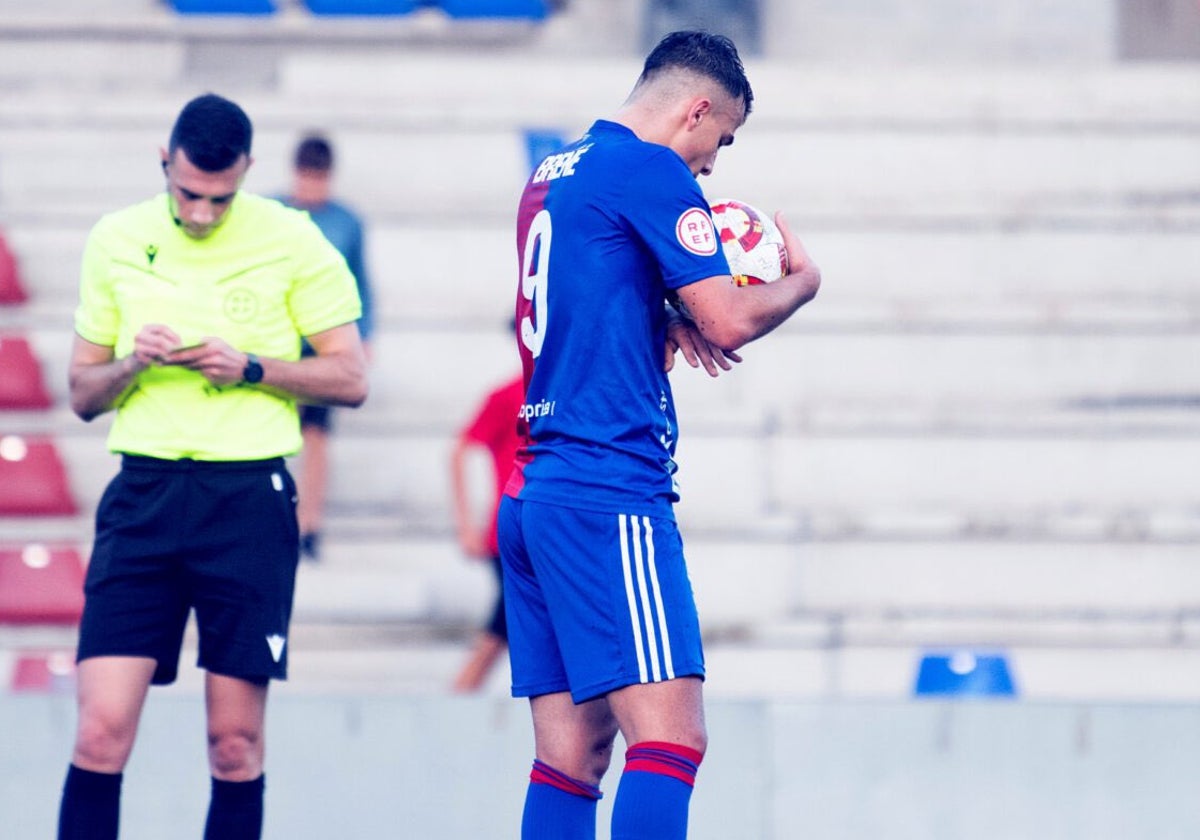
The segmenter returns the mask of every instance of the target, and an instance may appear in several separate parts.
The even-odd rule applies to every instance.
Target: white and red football
[[[771,217],[742,201],[723,199],[714,201],[710,205],[716,229],[732,274],[739,285],[758,285],[772,282],[788,274],[788,257],[781,233]]]

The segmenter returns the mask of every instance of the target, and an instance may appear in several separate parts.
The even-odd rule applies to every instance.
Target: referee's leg
[[[122,773],[133,747],[140,716],[156,664],[155,659],[139,657],[101,656],[84,659],[77,666],[78,721],[75,744],[61,800],[58,833],[59,840],[78,840],[85,838],[117,838]]]
[[[204,840],[258,840],[261,836],[263,819],[265,710],[268,691],[267,682],[258,683],[209,672],[205,681],[209,762],[212,779],[212,790]]]

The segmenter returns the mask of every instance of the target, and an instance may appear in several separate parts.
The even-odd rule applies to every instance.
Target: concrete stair
[[[673,375],[682,423],[680,517],[710,645],[713,690],[793,696],[897,696],[909,692],[915,657],[926,647],[985,646],[1012,650],[1024,694],[1043,697],[1200,697],[1186,664],[1197,648],[1194,550],[1200,539],[1200,500],[1190,466],[1200,454],[1199,394],[1190,364],[1200,353],[1200,157],[1200,72],[1192,65],[1002,65],[850,67],[775,56],[747,62],[757,96],[754,113],[704,189],[785,211],[826,274],[819,299],[775,334],[745,349],[746,363],[716,381],[689,369]],[[313,646],[302,677],[316,685],[442,686],[492,593],[486,569],[461,559],[453,542],[446,470],[453,433],[485,390],[517,367],[506,326],[513,288],[512,209],[525,175],[524,128],[551,127],[573,134],[616,108],[637,75],[638,59],[587,43],[573,54],[563,46],[599,13],[585,10],[536,30],[448,30],[432,19],[379,26],[319,26],[292,13],[254,24],[177,21],[143,0],[106,0],[103,9],[70,19],[60,3],[33,12],[3,0],[0,11],[0,222],[21,260],[30,302],[0,310],[0,328],[25,334],[40,358],[55,408],[0,413],[0,434],[54,435],[84,515],[0,520],[0,539],[89,542],[93,507],[117,464],[103,449],[106,419],[85,426],[66,409],[66,371],[82,241],[97,216],[161,188],[155,155],[181,102],[210,84],[240,100],[256,122],[256,163],[247,187],[269,193],[285,185],[288,151],[302,128],[329,126],[341,153],[340,192],[366,213],[379,320],[369,404],[339,415],[325,561],[301,569],[296,632]],[[29,627],[0,637],[11,648],[72,641],[68,632]],[[1142,676],[1131,689],[1109,671],[1116,661]]]

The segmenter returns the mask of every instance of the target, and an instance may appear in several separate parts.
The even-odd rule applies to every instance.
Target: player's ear
[[[711,113],[712,109],[712,101],[706,98],[698,98],[692,101],[688,114],[688,125],[689,129],[698,127],[705,117]]]

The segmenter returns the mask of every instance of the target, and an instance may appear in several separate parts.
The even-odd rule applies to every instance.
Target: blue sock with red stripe
[[[689,803],[702,753],[682,745],[659,742],[641,742],[626,750],[626,762],[614,804],[611,835],[612,840],[686,840]]]
[[[603,794],[598,787],[572,778],[536,759],[530,777],[522,823],[522,840],[594,840],[596,833],[596,804]]]

